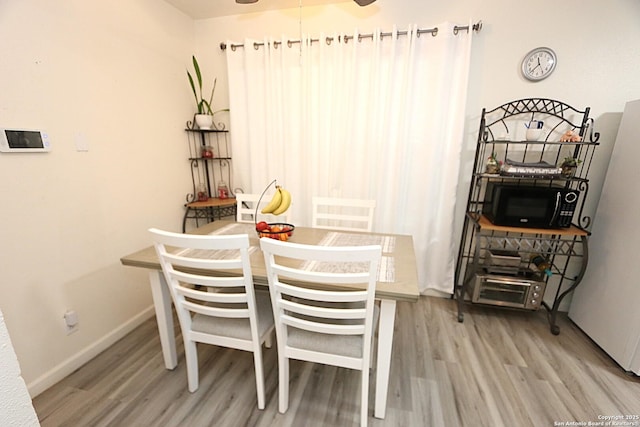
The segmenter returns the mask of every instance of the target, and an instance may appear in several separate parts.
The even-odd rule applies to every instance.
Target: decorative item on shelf
[[[495,151],[488,157],[487,162],[485,168],[485,172],[489,174],[496,174],[500,173],[501,168],[502,164],[502,161],[497,160]]]
[[[525,123],[525,127],[527,128],[526,135],[526,141],[538,141],[543,133],[544,122],[535,120],[533,120],[528,123]]]
[[[582,138],[572,130],[569,130],[563,134],[560,138],[560,142],[581,142]]]
[[[536,177],[541,178],[546,177],[551,178],[560,176],[562,171],[561,168],[544,161],[532,163],[533,162],[519,162],[511,160],[507,158],[504,165],[501,169],[500,173],[505,176],[528,177]]]
[[[212,115],[204,114],[196,114],[194,117],[195,124],[199,127],[197,128],[203,130],[209,130],[213,128],[211,127],[214,127],[213,117]]]
[[[194,79],[188,70],[187,73],[190,85],[196,101],[196,112],[192,126],[195,125],[198,129],[205,130],[218,129],[214,121],[213,116],[217,113],[223,111],[229,111],[228,109],[224,109],[215,111],[212,110],[212,103],[217,81],[218,80],[214,78],[213,84],[210,96],[208,100],[203,97],[203,86],[201,70],[197,60],[195,56],[192,56],[192,61],[197,82],[197,88]]]
[[[206,185],[202,184],[198,184],[197,195],[197,201],[207,201],[208,199],[208,195]]]
[[[534,254],[536,253],[530,255],[530,262],[535,266],[537,271],[544,274],[549,278],[552,274],[551,268],[551,264],[547,258],[540,254]]]
[[[271,238],[283,241],[287,241],[293,233],[295,226],[287,223],[268,223],[264,221],[257,222],[258,208],[263,197],[271,185],[275,184],[276,190],[271,200],[261,211],[262,214],[271,214],[275,216],[281,215],[287,211],[291,203],[291,195],[287,190],[276,184],[277,180],[273,180],[263,191],[256,205],[256,210],[254,216],[256,231],[260,238],[265,237]]]
[[[217,188],[218,194],[218,198],[221,199],[227,199],[229,196],[229,190],[227,185],[225,181],[220,181]]]
[[[582,160],[569,156],[564,158],[563,162],[561,163],[562,175],[565,177],[569,178],[574,176],[578,165]]]
[[[214,158],[213,147],[209,146],[206,146],[202,148],[202,152],[201,154],[203,158]]]

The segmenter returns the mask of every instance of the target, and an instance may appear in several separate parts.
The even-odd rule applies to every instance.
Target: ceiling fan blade
[[[353,0],[360,6],[366,6],[376,1],[377,0]],[[258,0],[236,0],[236,3],[241,4],[248,4],[257,3]]]

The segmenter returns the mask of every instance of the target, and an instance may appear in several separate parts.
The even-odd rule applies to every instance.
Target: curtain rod
[[[430,33],[434,38],[438,33],[438,28],[437,27],[430,29],[417,29],[417,37],[424,33]],[[454,26],[453,30],[453,34],[456,35],[462,30],[466,30],[468,34],[470,29],[469,26]],[[471,26],[472,31],[480,32],[482,28],[482,21],[479,21]],[[368,34],[362,34],[358,35],[358,41],[369,38],[373,40],[374,34],[370,33]],[[355,38],[355,36],[343,35],[345,36],[338,36],[338,40],[342,39],[346,43],[350,40]],[[233,43],[229,45],[232,51],[240,47],[244,47],[244,43],[235,44]],[[295,44],[301,43],[301,40],[287,40],[288,48]],[[390,32],[380,32],[380,38],[389,37],[394,34]],[[253,45],[254,49],[258,49],[260,46],[264,46],[265,42],[254,42]],[[324,40],[329,46],[334,39],[335,38],[327,36]],[[220,46],[220,50],[226,50],[227,44],[221,41]],[[408,31],[397,31],[398,36],[403,36],[408,34]],[[279,41],[274,41],[273,43],[275,47],[283,43]],[[313,43],[321,40],[312,38],[309,42]]]

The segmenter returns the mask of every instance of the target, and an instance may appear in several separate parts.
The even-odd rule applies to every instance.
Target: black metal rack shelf
[[[581,111],[559,101],[541,98],[528,98],[509,102],[491,110],[483,109],[480,121],[477,143],[461,240],[456,264],[454,297],[458,303],[458,322],[464,321],[464,305],[470,302],[469,296],[471,284],[477,274],[482,274],[490,250],[509,250],[522,256],[521,264],[512,271],[516,277],[522,273],[535,271],[528,259],[530,254],[544,254],[551,264],[552,277],[542,277],[546,282],[546,294],[550,294],[555,285],[555,294],[551,302],[543,301],[541,305],[548,310],[551,333],[559,334],[556,318],[561,301],[579,285],[588,261],[588,228],[592,220],[583,211],[589,188],[588,175],[596,148],[599,144],[599,134],[593,131],[593,120],[589,118],[589,107]],[[486,187],[489,182],[521,183],[525,185],[560,187],[579,191],[578,207],[569,228],[559,229],[544,229],[494,226],[482,214]],[[487,173],[486,162],[489,157],[501,163],[503,168],[506,162],[548,165],[553,172],[525,173],[519,174]],[[544,127],[537,139],[532,141],[518,135],[526,132],[525,126],[533,121],[544,122]],[[578,163],[572,176],[559,175],[557,171],[565,157],[576,158]],[[567,137],[569,131],[574,140],[565,142],[560,140]]]
[[[188,122],[186,130],[188,138],[189,154],[188,160],[191,166],[192,191],[186,194],[185,213],[182,228],[185,232],[187,220],[194,219],[197,227],[200,220],[211,221],[226,216],[235,215],[235,201],[231,192],[232,160],[229,133],[228,129],[193,129]],[[229,199],[220,199],[217,191],[218,185],[223,182],[227,185]],[[211,157],[206,157],[202,154],[206,148],[213,153]],[[203,190],[199,190],[202,186]]]

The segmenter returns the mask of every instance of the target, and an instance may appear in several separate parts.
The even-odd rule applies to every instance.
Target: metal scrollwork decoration
[[[591,217],[583,214],[583,212],[585,205],[586,200],[587,199],[583,198],[578,217],[579,222],[579,226],[584,229],[588,229],[591,224]],[[588,194],[589,184],[587,181],[581,181],[578,185],[578,190],[583,194]]]

